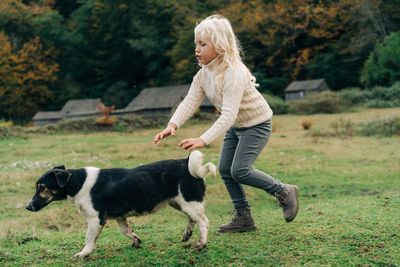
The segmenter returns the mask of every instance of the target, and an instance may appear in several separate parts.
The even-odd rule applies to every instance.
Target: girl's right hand
[[[164,130],[156,135],[154,139],[154,144],[157,144],[157,142],[165,137],[169,136],[170,135],[174,136],[175,135],[175,131],[177,128],[177,127],[174,123],[170,123]]]

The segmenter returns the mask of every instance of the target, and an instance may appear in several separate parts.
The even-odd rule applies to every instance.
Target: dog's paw
[[[206,246],[206,244],[204,243],[198,242],[194,245],[194,249],[199,250],[197,251],[203,250]]]
[[[132,242],[132,247],[135,248],[140,248],[140,245],[142,241],[141,239],[136,237],[134,240],[133,244]]]
[[[192,232],[188,233],[185,233],[181,240],[183,242],[185,242],[189,240],[192,235]]]
[[[137,243],[133,242],[132,244],[132,248],[140,248],[140,243]]]
[[[182,236],[181,242],[185,242],[189,240],[190,237],[186,236],[184,236],[183,238]]]
[[[79,258],[88,257],[89,255],[89,253],[79,252],[80,253],[76,253],[73,257],[75,258]]]
[[[191,243],[189,242],[190,243],[186,243],[181,246],[184,248],[190,248],[191,247]]]

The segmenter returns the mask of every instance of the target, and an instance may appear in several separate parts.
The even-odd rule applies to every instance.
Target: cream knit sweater
[[[225,132],[232,126],[239,127],[250,127],[263,122],[271,118],[273,113],[267,102],[255,87],[247,68],[242,64],[234,69],[229,67],[224,73],[225,79],[218,83],[216,60],[213,60],[198,71],[193,80],[187,95],[178,107],[169,122],[176,124],[178,128],[190,118],[196,111],[205,97],[205,95],[221,114],[215,122],[200,138],[208,145]],[[223,87],[218,85],[223,83]]]

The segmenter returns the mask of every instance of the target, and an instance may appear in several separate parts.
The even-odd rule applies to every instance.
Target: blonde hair
[[[241,61],[241,47],[237,38],[233,31],[231,24],[228,19],[220,15],[213,15],[206,18],[199,23],[197,25],[194,30],[195,35],[195,39],[199,39],[209,38],[214,46],[218,55],[224,62],[230,66],[234,65]]]
[[[243,64],[241,56],[243,53],[241,45],[234,32],[230,22],[228,19],[221,15],[212,15],[199,22],[196,26],[194,30],[195,37],[195,41],[199,39],[209,38],[212,43],[213,44],[218,55],[216,59],[219,67],[217,71],[221,74],[225,70],[230,67],[243,69],[244,67],[247,74],[253,84],[257,86],[255,82],[255,78],[250,72],[247,67]]]

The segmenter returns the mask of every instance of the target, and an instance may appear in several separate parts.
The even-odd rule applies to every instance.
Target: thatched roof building
[[[58,122],[58,121],[62,119],[62,113],[59,111],[51,111],[49,112],[37,112],[33,118],[33,119],[35,126],[41,126],[47,124],[54,124]]]
[[[135,98],[127,105],[125,109],[119,111],[127,113],[149,114],[160,113],[168,114],[172,112],[181,102],[187,94],[190,87],[190,85],[178,85],[176,86],[156,87],[146,88],[141,91],[139,95]],[[206,97],[200,106],[200,110],[208,112],[215,112],[215,108],[209,101]]]
[[[288,101],[296,100],[304,98],[307,94],[312,93],[318,93],[326,90],[330,90],[330,86],[326,83],[325,79],[314,79],[316,80],[311,80],[293,81],[285,90],[285,100]]]
[[[130,102],[124,109],[114,110],[110,115],[139,114],[143,114],[147,115],[152,114],[171,114],[181,102],[187,94],[190,87],[190,85],[178,85],[176,86],[156,87],[146,88],[141,91],[139,95]],[[69,100],[64,106],[61,111],[43,112],[39,112],[34,116],[33,120],[36,126],[52,123],[56,123],[60,120],[65,119],[70,119],[96,116],[100,114],[101,112],[98,107],[103,104],[100,99],[80,99],[76,100]],[[206,97],[200,105],[200,110],[207,112],[216,112],[214,107]]]
[[[63,107],[61,111],[39,112],[33,117],[33,119],[35,126],[41,126],[47,124],[52,124],[56,123],[60,120],[65,119],[81,118],[86,117],[96,116],[101,113],[98,106],[102,104],[101,99],[79,99],[77,100],[69,100]]]
[[[65,118],[78,118],[98,115],[100,112],[99,105],[103,104],[100,98],[96,98],[98,99],[85,99],[69,100],[63,107],[61,111]]]

